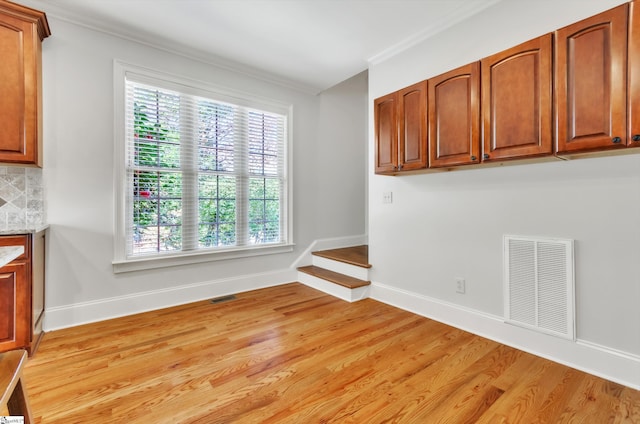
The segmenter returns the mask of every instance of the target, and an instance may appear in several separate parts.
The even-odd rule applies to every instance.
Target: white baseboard
[[[640,356],[606,347],[582,340],[572,341],[540,333],[505,323],[502,317],[484,313],[411,292],[378,283],[372,283],[369,296],[373,299],[464,330],[495,341],[606,379],[640,390]]]
[[[298,280],[297,266],[311,264],[311,251],[356,245],[367,244],[367,235],[357,235],[316,240],[296,259],[290,268],[264,273],[246,275],[213,281],[209,281],[157,290],[55,307],[47,308],[43,325],[44,331],[53,331],[59,329],[155,310],[221,296],[283,284]]]
[[[209,281],[128,295],[97,300],[97,301],[79,303],[57,307],[47,308],[43,327],[46,332],[80,325],[179,305],[232,294],[289,283],[297,280],[297,271],[293,269],[284,269],[271,272],[247,275],[213,281]]]

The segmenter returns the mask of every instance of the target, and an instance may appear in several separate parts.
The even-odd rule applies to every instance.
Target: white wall
[[[46,288],[47,330],[160,307],[294,280],[296,275],[291,266],[299,255],[316,239],[365,234],[366,112],[367,91],[366,74],[359,75],[317,96],[310,95],[80,26],[49,16],[52,36],[43,43],[44,123],[44,177],[50,227]],[[112,272],[113,248],[114,195],[113,63],[115,59],[222,86],[226,88],[293,104],[293,209],[295,250],[290,253],[118,274]],[[343,179],[350,184],[335,183]]]
[[[640,386],[640,237],[640,148],[636,155],[490,168],[408,176],[375,176],[370,170],[369,191],[369,239],[374,297],[456,325],[636,387]],[[387,93],[497,52],[622,3],[618,0],[548,0],[504,0],[472,18],[379,63],[371,64],[369,71],[369,91],[370,145],[373,145],[373,99]],[[504,234],[559,237],[576,239],[576,273],[577,343],[567,343],[502,324],[502,238]],[[455,293],[455,277],[466,278],[467,294]],[[382,204],[382,192],[393,191],[393,204]],[[369,155],[369,170],[373,169],[374,158],[372,150]]]
[[[317,168],[315,193],[321,201],[316,210],[313,225],[330,230],[329,237],[337,237],[351,234],[353,227],[361,230],[358,234],[365,234],[366,200],[366,190],[365,186],[367,163],[367,99],[368,87],[367,72],[364,72],[337,85],[321,94],[319,107],[316,152]]]

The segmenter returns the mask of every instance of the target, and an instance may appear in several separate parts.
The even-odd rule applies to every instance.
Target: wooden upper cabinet
[[[482,74],[483,155],[483,161],[499,160],[548,155],[553,153],[552,105],[552,35],[547,34],[481,60]]]
[[[36,164],[41,167],[42,151],[41,60],[41,41],[51,34],[44,13],[12,3],[0,0],[0,94],[0,122],[0,163]]]
[[[622,147],[626,145],[627,135],[626,121],[627,49],[627,29],[628,3],[556,31],[556,46],[555,101],[557,117],[557,153],[566,153]]]
[[[398,158],[398,141],[397,118],[397,93],[392,93],[374,100],[375,143],[375,173],[391,173],[397,170]]]
[[[429,156],[429,167],[442,167],[477,163],[481,160],[479,156],[480,146],[480,63],[476,62],[459,68],[428,80],[428,100]]]
[[[399,157],[398,170],[403,171],[427,168],[427,128],[426,124],[427,88],[427,82],[423,81],[403,89],[398,92],[398,102],[399,150],[398,148]]]
[[[427,164],[426,98],[426,80],[374,100],[375,140],[376,153],[375,158],[375,172],[380,174],[393,173],[418,169],[426,168]]]
[[[627,143],[629,146],[640,147],[640,3],[630,2],[630,10],[628,48],[628,107],[627,112],[628,126]]]

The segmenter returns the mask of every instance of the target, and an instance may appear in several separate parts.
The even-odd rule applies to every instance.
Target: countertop
[[[5,235],[11,235],[30,234],[34,234],[47,229],[50,226],[47,224],[43,224],[41,225],[35,226],[31,228],[18,228],[4,229],[0,229],[0,236]]]
[[[24,246],[4,246],[0,248],[0,267],[1,267],[12,261],[19,256],[24,253]]]

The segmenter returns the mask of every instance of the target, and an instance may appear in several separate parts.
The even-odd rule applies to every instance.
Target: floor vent
[[[548,239],[532,237],[504,236],[504,290],[505,320],[510,323],[575,341],[574,286],[574,265],[573,240],[565,239]]]
[[[210,303],[215,304],[221,303],[237,299],[235,295],[227,295],[229,296],[224,296],[216,298],[210,300]]]

